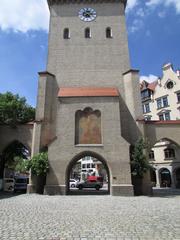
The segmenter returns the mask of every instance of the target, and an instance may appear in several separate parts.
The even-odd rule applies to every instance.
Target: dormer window
[[[144,89],[146,90],[141,91],[141,96],[142,100],[147,99],[151,97],[151,93],[149,89]]]
[[[166,148],[164,151],[165,159],[175,158],[175,152],[173,148]]]
[[[149,153],[149,158],[150,160],[154,160],[155,159],[154,155],[154,151],[152,149]]]

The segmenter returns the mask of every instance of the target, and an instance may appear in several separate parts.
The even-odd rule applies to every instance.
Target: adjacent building
[[[163,77],[159,78],[154,82],[150,83],[143,81],[140,86],[141,90],[142,107],[145,120],[148,121],[152,120],[153,121],[159,120],[160,122],[165,121],[168,123],[168,121],[179,120],[180,118],[180,70],[174,71],[172,64],[168,63],[163,66]],[[166,139],[160,139],[153,147],[149,153],[149,159],[152,164],[154,168],[151,175],[153,186],[164,187],[180,188],[180,146],[167,137]]]

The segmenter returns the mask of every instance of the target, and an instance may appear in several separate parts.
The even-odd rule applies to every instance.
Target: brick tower
[[[126,0],[48,0],[50,15],[49,47],[48,52],[47,71],[39,73],[39,82],[38,97],[36,113],[36,122],[34,127],[33,148],[33,154],[39,152],[42,148],[47,147],[50,165],[50,169],[46,180],[45,193],[50,194],[68,194],[69,167],[77,160],[86,155],[91,155],[97,158],[107,165],[109,173],[110,195],[133,195],[133,187],[131,183],[129,148],[137,139],[140,133],[136,119],[142,116],[140,100],[138,71],[130,69],[128,45],[125,21],[125,14]],[[32,181],[29,187],[29,192],[33,192],[35,188],[32,175]]]

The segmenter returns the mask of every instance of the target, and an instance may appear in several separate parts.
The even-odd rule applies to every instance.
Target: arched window
[[[85,34],[85,38],[91,38],[91,33],[90,28],[86,28],[84,34]]]
[[[175,150],[172,148],[166,148],[164,151],[165,159],[175,158]]]
[[[112,38],[112,31],[110,27],[106,28],[106,38]]]
[[[70,37],[69,29],[67,28],[64,29],[63,38],[65,39],[69,39]]]
[[[75,144],[100,144],[102,143],[101,136],[101,112],[98,110],[94,110],[88,107],[89,108],[85,108],[83,111],[79,110],[76,112],[75,119]]]
[[[170,169],[164,168],[163,168],[159,170],[160,182],[160,187],[171,187],[171,174],[169,170]]]

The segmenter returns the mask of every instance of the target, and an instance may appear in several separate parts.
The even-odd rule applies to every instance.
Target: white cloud
[[[49,12],[46,0],[15,0],[11,1],[5,0],[0,0],[0,28],[3,30],[7,30],[11,29],[16,32],[20,31],[21,32],[26,32],[30,30],[38,30],[42,29],[43,30],[48,31],[49,13]]]
[[[133,33],[137,31],[142,28],[144,24],[142,20],[140,19],[134,19],[130,27],[129,28],[130,32]]]
[[[145,13],[143,9],[144,8],[140,8],[136,11],[136,15],[142,17],[146,16],[145,15]]]
[[[151,74],[148,76],[140,76],[140,82],[142,82],[144,80],[150,83],[155,81],[159,78],[156,76]]]
[[[139,0],[128,0],[127,5],[127,11],[132,9],[137,5]]]
[[[180,0],[149,0],[146,4],[146,6],[156,6],[160,4],[164,4],[167,8],[168,7],[171,5],[175,7],[177,13],[180,13]]]
[[[166,14],[166,12],[164,11],[160,12],[159,11],[158,16],[161,18],[165,18]]]

